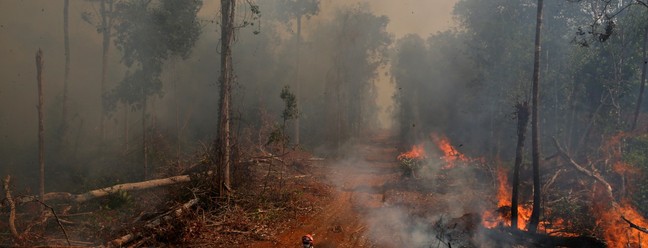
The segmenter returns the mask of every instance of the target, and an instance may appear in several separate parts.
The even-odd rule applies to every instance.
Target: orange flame
[[[508,183],[507,171],[502,168],[503,167],[497,166],[497,176],[498,188],[497,189],[498,211],[485,211],[483,214],[483,225],[488,228],[492,228],[500,225],[511,226],[511,218],[509,210],[512,204],[511,201],[511,187]],[[525,227],[531,215],[531,208],[522,204],[518,204],[518,227],[521,229]]]
[[[648,247],[648,235],[633,228],[621,218],[624,217],[634,224],[644,228],[648,227],[648,220],[638,211],[633,206],[630,200],[626,199],[621,200],[620,204],[609,204],[615,199],[601,200],[608,198],[607,194],[603,194],[599,191],[602,191],[601,187],[595,185],[594,192],[598,194],[593,202],[598,203],[593,206],[593,212],[597,217],[596,225],[602,228],[603,236],[609,247]],[[634,135],[630,133],[618,132],[607,139],[601,148],[601,153],[608,159],[614,161],[611,169],[616,173],[623,176],[628,180],[642,173],[637,167],[623,162],[622,158],[623,154],[621,148],[621,144],[624,138]],[[630,187],[629,191],[633,191]]]
[[[507,171],[500,166],[497,166],[497,175],[498,189],[497,193],[498,205],[498,210],[494,211],[485,211],[483,214],[483,220],[482,225],[488,228],[493,228],[497,226],[511,226],[511,222],[510,207],[512,206],[511,199],[511,187],[508,182]],[[518,229],[525,230],[529,222],[532,212],[532,206],[529,204],[518,203]],[[538,229],[541,231],[548,233],[558,232],[568,225],[563,219],[557,219],[552,222],[544,221],[540,222]],[[560,236],[576,236],[576,234],[560,232]]]
[[[597,204],[594,208],[594,214],[598,216],[596,223],[598,227],[602,227],[603,236],[609,247],[648,247],[648,238],[646,234],[630,227],[629,223],[628,223],[621,218],[624,217],[632,223],[641,227],[648,227],[648,222],[626,199],[619,206],[600,206],[606,204]],[[605,203],[609,203],[608,201],[604,201]]]
[[[413,145],[411,150],[400,154],[397,157],[398,160],[409,159],[419,159],[421,160],[426,158],[426,155],[422,145]]]
[[[447,137],[438,135],[433,133],[431,136],[432,139],[443,154],[442,159],[447,162],[443,169],[449,169],[454,167],[457,162],[466,162],[471,161],[467,157],[456,150],[451,144]]]

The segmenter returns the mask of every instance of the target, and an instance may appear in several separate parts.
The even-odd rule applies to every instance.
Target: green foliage
[[[282,124],[275,127],[269,136],[266,145],[272,144],[276,144],[287,145],[289,138],[285,132],[286,122],[290,120],[295,119],[299,116],[299,112],[297,108],[297,101],[295,95],[290,90],[290,86],[286,85],[283,88],[279,97],[283,100],[284,106],[281,116],[283,120]]]
[[[283,101],[284,103],[284,108],[281,115],[284,122],[284,123],[289,120],[298,118],[299,116],[299,112],[297,106],[297,102],[295,94],[290,91],[290,87],[291,86],[288,85],[284,86],[281,92],[280,97]]]
[[[162,83],[160,79],[164,62],[171,56],[178,56],[184,59],[188,58],[192,49],[201,33],[202,28],[197,18],[197,13],[202,5],[202,1],[196,0],[181,1],[165,0],[159,0],[159,2],[133,0],[120,2],[116,6],[116,47],[122,51],[122,62],[132,70],[127,72],[120,84],[107,94],[104,108],[109,112],[114,111],[119,101],[140,109],[149,96],[162,93]]]
[[[289,139],[285,133],[285,125],[277,125],[272,131],[269,135],[268,140],[265,145],[277,144],[282,145],[286,144]]]
[[[116,209],[124,206],[133,202],[133,198],[132,197],[127,191],[123,191],[119,190],[113,194],[108,195],[103,201],[102,207],[105,209]]]
[[[425,164],[426,162],[425,160],[416,158],[403,158],[399,160],[400,162],[399,164],[404,176],[407,177],[416,177],[416,175]]]
[[[318,14],[320,10],[320,0],[279,0],[279,4],[277,6],[277,16],[279,20],[285,23],[289,23],[296,18],[299,18],[303,16],[307,18]]]

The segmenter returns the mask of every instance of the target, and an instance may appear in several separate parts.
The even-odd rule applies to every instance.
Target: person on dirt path
[[[304,248],[314,248],[314,240],[312,236],[313,235],[308,234],[302,237],[302,243]]]

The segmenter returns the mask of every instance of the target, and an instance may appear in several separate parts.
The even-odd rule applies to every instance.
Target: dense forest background
[[[435,8],[453,8],[451,20],[439,25],[422,21],[403,24],[404,16],[378,13],[399,4],[382,2],[298,1],[267,0],[255,3],[241,2],[236,13],[236,32],[233,50],[234,82],[232,89],[232,113],[234,144],[244,152],[274,142],[278,131],[300,140],[285,141],[323,157],[339,156],[355,140],[363,138],[370,129],[394,128],[405,145],[429,141],[431,134],[443,134],[451,139],[463,153],[511,168],[516,146],[515,104],[531,101],[536,1],[476,0],[440,1],[400,6],[412,15],[430,15]],[[0,47],[0,174],[14,174],[19,187],[35,192],[38,175],[35,66],[33,53],[40,47],[44,50],[46,188],[50,191],[74,191],[173,174],[173,169],[195,160],[195,156],[213,144],[218,119],[219,37],[219,5],[211,1],[148,1],[106,0],[69,2],[69,80],[64,79],[63,3],[48,1],[9,1],[1,3]],[[648,148],[646,101],[640,101],[645,67],[646,35],[648,31],[648,6],[639,1],[609,0],[545,1],[540,71],[540,141],[544,157],[555,155],[554,138],[578,161],[586,161],[589,167],[621,185],[614,192],[631,200],[644,214],[648,213]],[[285,114],[291,94],[295,97],[298,115]],[[523,166],[527,172],[530,164],[524,160]],[[543,179],[553,176],[545,170]],[[532,176],[523,174],[523,182]]]

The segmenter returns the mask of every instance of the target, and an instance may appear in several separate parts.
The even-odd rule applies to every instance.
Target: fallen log
[[[569,247],[596,248],[600,247],[603,248],[608,246],[605,242],[594,237],[588,236],[565,237],[563,236],[553,236],[541,233],[532,233],[516,229],[505,227],[499,227],[501,228],[485,229],[484,233],[493,241],[497,243],[497,246],[516,245],[523,245],[527,247]]]
[[[88,192],[80,194],[73,194],[65,192],[54,192],[46,193],[44,196],[43,202],[47,201],[58,200],[80,203],[93,199],[104,197],[121,191],[136,191],[171,185],[191,181],[191,177],[188,175],[181,175],[172,177],[131,183],[119,184],[108,187],[92,190]],[[23,203],[32,202],[39,198],[37,196],[24,196],[16,199],[18,203]]]
[[[151,230],[155,229],[164,223],[180,217],[185,213],[192,207],[200,201],[196,198],[195,198],[180,206],[157,217],[151,220],[144,224],[144,228]],[[107,246],[117,247],[121,247],[138,239],[142,238],[142,232],[137,233],[130,233],[128,234],[113,240]]]

